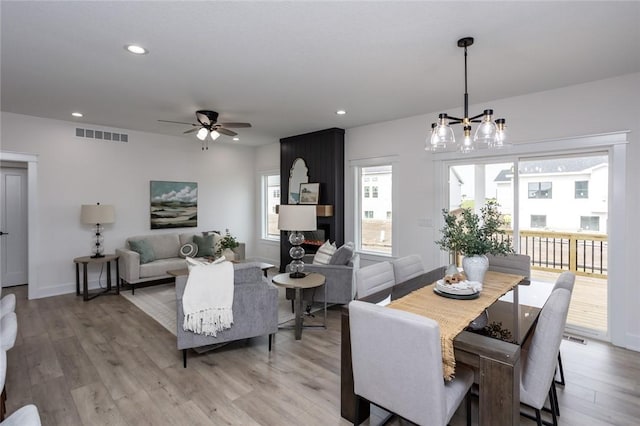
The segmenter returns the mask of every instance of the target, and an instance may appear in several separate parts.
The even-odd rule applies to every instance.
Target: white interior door
[[[1,200],[0,249],[1,286],[6,287],[27,284],[28,280],[27,219],[27,170],[18,168],[1,168]]]

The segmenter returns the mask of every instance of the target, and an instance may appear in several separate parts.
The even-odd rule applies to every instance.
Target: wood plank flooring
[[[7,405],[9,413],[28,403],[37,404],[44,425],[344,425],[351,424],[340,417],[339,399],[340,347],[339,308],[329,309],[328,329],[304,329],[302,341],[295,341],[292,330],[278,331],[272,353],[268,352],[266,337],[241,341],[203,355],[190,352],[188,369],[182,368],[182,359],[173,335],[121,296],[105,296],[86,302],[72,294],[30,301],[26,299],[26,287],[13,287],[3,291],[16,294],[19,332],[15,347],[8,352]],[[564,341],[562,347],[567,386],[558,390],[561,409],[560,425],[637,425],[640,417],[640,354],[591,340],[586,345]],[[452,426],[464,425],[464,406],[451,421]],[[533,425],[531,421],[521,417],[521,425]],[[396,419],[389,424],[401,424]],[[477,421],[476,407],[473,421]]]

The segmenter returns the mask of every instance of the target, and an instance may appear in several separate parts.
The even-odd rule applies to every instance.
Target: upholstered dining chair
[[[0,318],[0,349],[7,351],[13,347],[15,343],[17,336],[17,317],[15,312],[10,312]]]
[[[489,262],[489,266],[488,270],[492,271],[525,276],[525,279],[529,280],[531,273],[531,259],[529,255],[515,254],[505,255],[507,256],[497,255],[487,255]]]
[[[23,407],[11,414],[8,418],[4,419],[5,412],[4,411],[4,403],[0,415],[0,426],[40,426],[41,423],[38,411],[36,406],[31,404]],[[4,388],[6,378],[7,366],[7,358],[5,350],[0,350],[0,387]]]
[[[575,274],[566,270],[565,272],[561,273],[557,279],[553,289],[562,288],[569,290],[571,294],[573,290],[575,281]],[[558,355],[558,367],[560,378],[560,380],[555,380],[556,383],[563,386],[566,384],[565,380],[563,367],[562,362],[561,353],[559,350]]]
[[[396,259],[391,262],[394,271],[395,283],[401,283],[420,275],[426,272],[420,256],[415,254]]]
[[[567,289],[560,288],[553,291],[539,314],[538,322],[529,344],[523,347],[521,355],[522,362],[520,388],[520,402],[533,408],[535,412],[535,417],[523,414],[537,421],[538,426],[542,426],[541,411],[548,396],[550,401],[553,426],[557,426],[557,397],[554,391],[554,380],[559,349],[566,322],[571,294]]]
[[[360,268],[356,272],[356,298],[360,299],[369,295],[389,289],[389,294],[391,294],[391,289],[396,283],[393,267],[391,263],[387,261],[384,261]]]
[[[354,424],[358,424],[361,404],[370,402],[405,419],[420,425],[447,425],[463,399],[467,398],[467,426],[471,421],[469,390],[473,382],[473,371],[459,363],[456,367],[455,379],[446,383],[443,378],[442,354],[439,324],[430,318],[361,301],[354,301],[349,304],[350,329],[354,387],[356,398],[356,411]]]

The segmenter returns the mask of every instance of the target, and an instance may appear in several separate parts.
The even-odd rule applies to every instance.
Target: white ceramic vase
[[[468,280],[483,283],[485,275],[488,269],[489,265],[488,258],[484,255],[477,255],[473,256],[465,256],[462,260],[462,266],[465,274]]]
[[[232,249],[228,248],[226,248],[222,251],[222,255],[226,258],[227,261],[234,261],[235,259],[235,253]]]

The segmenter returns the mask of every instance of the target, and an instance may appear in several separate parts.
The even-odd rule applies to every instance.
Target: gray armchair
[[[354,254],[346,265],[323,265],[311,263],[313,256],[305,256],[305,261],[310,262],[305,264],[304,269],[305,272],[315,272],[325,276],[325,286],[327,286],[327,298],[326,302],[329,304],[346,304],[353,300],[355,292],[354,275],[359,268],[360,259],[358,254]],[[302,292],[303,300],[309,302],[324,302],[324,285],[315,289],[307,289]],[[286,294],[286,298],[292,300],[292,304],[295,297],[295,292],[291,289],[287,289]]]

